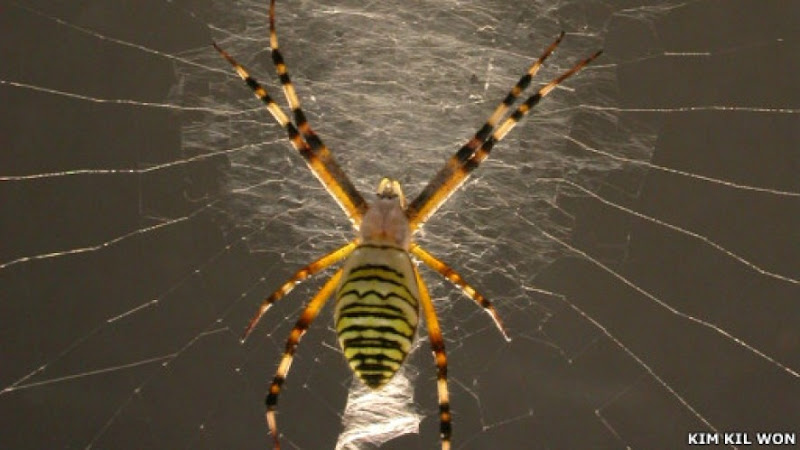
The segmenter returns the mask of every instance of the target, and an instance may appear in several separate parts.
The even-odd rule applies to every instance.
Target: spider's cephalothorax
[[[360,228],[360,243],[349,256],[343,267],[342,279],[335,296],[334,322],[343,352],[355,374],[369,387],[378,388],[387,383],[399,369],[410,350],[415,335],[419,317],[419,291],[416,280],[414,266],[409,256],[408,249],[411,235],[405,213],[404,197],[399,182],[384,178],[379,185],[376,197],[365,213]]]
[[[271,0],[269,13],[270,45],[273,60],[294,118],[294,124],[256,80],[227,53],[215,44],[213,45],[231,65],[287,133],[291,144],[351,220],[358,234],[355,239],[302,268],[264,300],[245,330],[243,341],[273,303],[289,293],[298,283],[346,258],[346,262],[326,281],[301,314],[287,341],[285,350],[266,397],[266,420],[276,449],[280,448],[275,411],[278,397],[300,340],[329,297],[336,296],[335,325],[344,354],[355,374],[369,387],[379,388],[388,382],[400,367],[410,350],[422,308],[436,364],[441,446],[445,450],[451,447],[451,422],[445,348],[436,313],[425,284],[410,256],[414,257],[453,283],[488,313],[506,339],[507,334],[492,304],[449,266],[412,241],[412,235],[463,183],[489,154],[494,146],[545,96],[563,81],[599,56],[597,52],[541,87],[508,115],[509,110],[529,84],[544,61],[556,48],[564,36],[563,32],[528,69],[473,137],[460,148],[414,200],[407,206],[399,182],[385,178],[381,180],[375,200],[369,205],[337,164],[331,152],[311,128],[303,112],[280,51],[275,26],[275,0]]]
[[[369,206],[361,221],[359,232],[361,242],[366,243],[392,245],[408,253],[411,238],[411,232],[405,210],[406,206],[403,191],[398,181],[383,177],[378,187],[375,200]]]

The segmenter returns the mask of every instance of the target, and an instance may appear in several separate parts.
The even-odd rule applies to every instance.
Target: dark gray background
[[[236,340],[254,305],[304,260],[327,249],[308,244],[302,232],[250,218],[246,227],[238,227],[241,204],[224,208],[230,162],[224,155],[147,172],[13,178],[78,169],[141,169],[194,156],[182,148],[181,130],[197,113],[141,104],[176,104],[176,69],[170,59],[86,34],[5,1],[0,6],[3,33],[0,107],[0,220],[0,306],[2,362],[0,386],[18,388],[0,393],[0,448],[265,448],[262,397],[294,318],[315,285],[299,290],[269,314],[254,340],[241,347]],[[506,344],[470,304],[451,294],[442,319],[450,350],[455,448],[681,448],[688,432],[710,430],[641,365],[645,365],[720,431],[800,431],[800,379],[719,333],[666,310],[592,262],[563,250],[552,264],[542,265],[540,256],[509,256],[513,274],[471,276],[505,314],[513,340]],[[600,35],[588,42],[574,37],[564,55],[569,62],[601,45],[606,49],[599,70],[615,75],[613,105],[630,111],[613,112],[621,129],[655,132],[652,164],[750,186],[800,193],[797,8],[780,1],[699,1],[673,8],[657,4],[556,3],[558,25],[573,33],[581,23]],[[800,370],[800,291],[795,283],[759,273],[700,241],[635,218],[592,199],[565,195],[557,201],[574,229],[568,241],[684,314],[717,325],[791,370]],[[800,201],[795,197],[741,189],[660,171],[609,170],[591,183],[597,193],[623,206],[698,233],[765,269],[797,280],[800,260]],[[26,2],[37,10],[98,33],[171,55],[207,51],[213,61],[209,40],[224,36],[206,25],[224,22],[205,2],[89,2]],[[281,401],[279,420],[286,448],[333,448],[351,377],[335,347],[328,314],[323,314],[302,345]],[[303,23],[304,38],[291,41],[293,22],[281,22],[288,61],[298,80],[314,80],[300,90],[321,100],[306,103],[319,130],[335,144],[363,134],[379,142],[381,122],[369,126],[370,111],[340,99],[350,80],[336,79],[337,56],[313,46],[330,38],[324,20]],[[492,164],[471,188],[501,207],[459,214],[471,204],[454,196],[438,226],[447,228],[447,220],[485,223],[479,234],[491,237],[490,223],[515,231],[500,237],[531,250],[516,208],[534,209],[540,202],[524,202],[525,177],[491,177]],[[425,13],[398,5],[397,16],[420,21],[419,33],[472,20],[484,10],[517,24],[538,23],[499,1],[458,6],[425,4]],[[400,437],[383,448],[436,448],[434,371],[427,349],[409,359],[418,372],[415,404],[424,415],[420,434]],[[513,80],[550,38],[532,37],[524,28],[497,26],[476,57],[489,59],[497,49],[514,49],[522,60],[501,79]],[[428,174],[480,123],[509,83],[494,80],[488,104],[470,105],[454,131],[443,122],[444,151],[418,160]],[[457,251],[434,222],[428,241],[466,275],[496,263],[476,261],[474,246]],[[371,188],[381,174],[369,173],[375,149],[335,145],[359,188]],[[411,77],[390,54],[364,52],[360,62],[365,77],[384,81]],[[421,83],[415,89],[431,93],[431,104],[456,92],[483,89],[483,70],[464,67],[464,77],[442,87]],[[419,138],[392,149],[391,157],[405,165],[404,155],[429,144],[411,119],[406,130]],[[563,294],[568,302],[532,292],[520,302],[518,287],[506,283],[518,276],[519,283]],[[140,104],[104,103],[42,92],[11,82],[100,99],[132,99]],[[590,315],[640,359],[636,361],[569,305]],[[344,102],[354,116],[349,129],[330,125]],[[252,115],[272,141],[282,137],[265,114]],[[237,239],[263,225],[257,252]],[[422,125],[445,120],[422,107],[411,112]],[[309,207],[335,208],[318,189],[309,194]],[[302,165],[290,158],[293,173],[284,176],[313,182]],[[256,107],[233,77],[217,79]],[[340,242],[347,230],[328,224],[328,242]],[[291,5],[292,13],[333,7],[303,2]],[[157,298],[158,302],[117,321],[108,320]],[[590,121],[569,133],[580,139],[593,132]],[[365,13],[353,32],[378,25]],[[347,8],[368,12],[376,5],[347,2]],[[552,94],[588,104],[581,95],[559,91]],[[514,152],[493,155],[510,166]],[[214,88],[196,93],[214,102]],[[265,62],[260,78],[275,80]],[[74,249],[74,254],[24,259]],[[409,194],[422,182],[414,171]],[[673,56],[663,53],[698,52],[709,55]],[[537,143],[535,133],[514,143]],[[697,106],[696,111],[652,111]],[[530,120],[521,129],[547,126]],[[274,151],[292,156],[286,144]],[[108,241],[106,248],[80,250]],[[505,190],[512,206],[502,207]]]

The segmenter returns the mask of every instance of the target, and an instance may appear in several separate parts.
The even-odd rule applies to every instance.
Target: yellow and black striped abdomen
[[[418,322],[418,288],[412,263],[407,252],[399,247],[365,244],[355,249],[345,264],[343,277],[336,295],[335,324],[341,347],[350,366],[357,376],[369,387],[378,388],[387,383],[400,367],[411,348]]]

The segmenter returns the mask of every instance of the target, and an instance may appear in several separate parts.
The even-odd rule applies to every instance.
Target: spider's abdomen
[[[364,244],[355,249],[345,264],[343,277],[336,294],[335,325],[342,350],[353,372],[370,388],[379,388],[388,382],[399,369],[411,348],[418,322],[418,288],[411,259],[405,250],[389,245]]]

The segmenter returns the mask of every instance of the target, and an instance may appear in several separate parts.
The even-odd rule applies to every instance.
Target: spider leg
[[[464,180],[484,160],[488,157],[494,145],[505,137],[521,119],[525,117],[540,100],[566,79],[580,70],[600,55],[603,51],[599,51],[589,57],[581,61],[570,69],[540,88],[538,91],[526,99],[491,135],[463,166]],[[463,182],[463,178],[459,183],[459,185]]]
[[[490,315],[498,329],[506,340],[511,341],[498,314],[491,302],[481,294],[474,288],[460,275],[446,263],[433,256],[417,244],[412,244],[409,251],[429,267],[437,272],[445,278],[461,289],[464,294],[471,298]]]
[[[309,303],[302,313],[291,332],[287,340],[284,353],[272,382],[265,400],[267,409],[266,416],[267,425],[273,438],[275,450],[280,449],[279,437],[275,413],[279,393],[292,363],[294,354],[300,340],[307,330],[337,286],[344,270],[340,268],[322,287]]]
[[[441,446],[442,450],[449,450],[451,446],[451,440],[452,430],[447,373],[447,359],[445,351],[445,347],[437,315],[430,297],[427,287],[416,268],[415,273],[419,289],[420,298],[437,370],[437,385],[439,409],[440,429]]]
[[[287,66],[280,51],[275,22],[275,0],[271,0],[269,13],[270,41],[270,46],[272,59],[282,85],[284,94],[288,102],[298,129],[314,153],[321,159],[327,162],[329,171],[335,174],[341,185],[348,188],[347,193],[362,213],[368,208],[364,201],[335,161],[329,149],[312,129],[301,107],[300,101],[290,77]]]
[[[497,129],[493,129],[500,117],[516,99],[530,82],[529,75],[532,76],[562,39],[560,35],[519,81],[484,125],[469,142],[458,151],[433,178],[423,190],[408,206],[407,213],[411,229],[416,230],[459,188],[472,172],[489,154],[494,144],[501,140],[530,109],[559,84],[588,64],[602,53],[598,52],[578,63],[570,69],[540,88],[512,113]]]
[[[283,91],[294,117],[298,129],[314,151],[323,153],[327,153],[329,150],[318,136],[311,128],[309,123],[301,107],[299,98],[296,93],[294,86],[289,75],[287,66],[279,49],[277,33],[275,23],[275,0],[271,0],[269,12],[269,29],[270,45],[272,60],[282,85]]]
[[[364,199],[340,167],[326,147],[316,148],[311,146],[303,139],[295,126],[281,108],[260,84],[257,80],[251,77],[245,68],[230,55],[213,42],[214,48],[226,59],[259,99],[263,102],[272,116],[286,131],[293,147],[299,152],[315,175],[348,216],[356,228],[360,227],[361,219],[368,206]]]
[[[526,73],[520,78],[516,84],[507,94],[487,120],[476,132],[474,136],[470,139],[451,157],[418,197],[410,205],[410,211],[416,211],[430,198],[441,185],[445,181],[465,163],[488,137],[501,118],[508,110],[525,89],[529,86],[532,79],[539,70],[543,63],[552,53],[561,42],[565,34],[563,30],[556,39],[528,69]]]
[[[242,344],[244,342],[263,316],[275,302],[287,295],[295,286],[305,280],[309,277],[339,261],[349,255],[357,245],[357,241],[355,240],[327,254],[297,271],[297,272],[261,303],[257,311],[248,324],[241,339]]]

